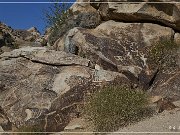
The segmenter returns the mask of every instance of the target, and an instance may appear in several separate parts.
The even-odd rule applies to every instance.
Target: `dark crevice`
[[[56,67],[61,66],[82,66],[84,65],[77,64],[71,63],[73,64],[60,64],[52,63],[54,64],[43,62],[41,62],[37,60],[33,60],[26,58],[29,60],[33,62],[33,63],[46,64],[44,65],[54,66],[58,66]]]
[[[75,46],[75,53],[73,54],[78,55],[79,53],[79,47],[77,46]]]
[[[149,85],[149,88],[153,85],[156,78],[159,72],[159,70],[158,68],[154,75],[150,81],[148,85]]]

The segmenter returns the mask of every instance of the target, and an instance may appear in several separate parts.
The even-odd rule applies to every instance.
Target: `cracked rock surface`
[[[8,119],[7,123],[9,122],[16,126],[17,128],[26,125],[41,125],[44,131],[61,131],[71,118],[71,113],[75,113],[76,107],[80,103],[87,92],[99,87],[99,82],[105,80],[109,82],[114,80],[118,75],[122,80],[129,81],[123,74],[104,70],[99,70],[100,74],[98,74],[98,82],[94,82],[94,74],[95,70],[88,67],[89,61],[88,59],[85,59],[75,55],[60,51],[49,50],[43,47],[27,47],[4,53],[0,57],[0,100],[0,104]],[[1,125],[4,122],[0,122]]]

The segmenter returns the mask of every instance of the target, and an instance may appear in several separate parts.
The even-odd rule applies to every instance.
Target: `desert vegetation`
[[[141,90],[134,90],[125,85],[117,85],[115,86],[111,86],[101,89],[100,90],[96,92],[90,97],[85,109],[85,113],[88,119],[93,122],[96,131],[105,132],[117,130],[120,127],[126,126],[130,124],[141,120],[147,117],[151,116],[153,111],[148,107],[148,96]]]
[[[70,21],[72,16],[72,12],[69,8],[70,6],[71,5],[64,2],[68,2],[68,0],[57,0],[52,2],[58,2],[53,4],[49,7],[49,10],[45,11],[45,18],[47,25],[47,27],[50,27],[51,31],[51,33],[49,37],[49,43],[52,44],[67,31],[73,27],[74,26],[70,25]]]
[[[179,49],[179,44],[178,44],[171,40],[161,40],[157,42],[153,44],[153,45],[150,50],[149,59],[150,60],[154,63],[154,66],[158,68],[158,69],[162,71],[166,71],[167,68],[172,70],[174,70],[174,69],[177,65],[176,61],[177,57],[177,52],[176,54],[178,47]]]

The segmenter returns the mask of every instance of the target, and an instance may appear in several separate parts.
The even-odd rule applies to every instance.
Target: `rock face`
[[[136,83],[141,82],[143,86],[148,88],[149,83],[153,77],[157,69],[151,68],[151,64],[148,60],[148,53],[151,49],[151,45],[159,41],[164,39],[168,40],[172,40],[174,35],[174,31],[170,28],[148,23],[123,23],[112,21],[108,21],[103,23],[96,28],[92,30],[87,30],[79,28],[75,28],[69,31],[66,37],[59,41],[59,44],[56,45],[57,50],[63,50],[89,59],[94,65],[96,64],[100,65],[103,69],[108,70],[117,71],[125,74],[131,78],[133,77],[136,81]]]
[[[100,16],[96,9],[89,5],[91,4],[87,3],[90,1],[88,0],[77,0],[78,3],[75,3],[70,9],[72,10],[74,17],[73,15],[74,21],[75,26],[77,26],[85,28],[94,28],[100,24],[101,20]],[[85,3],[79,3],[81,2],[87,2]]]
[[[101,16],[104,20],[116,20],[126,22],[150,22],[163,24],[163,25],[171,27],[174,29],[179,31],[180,29],[180,8],[179,3],[133,3],[119,3],[122,2],[136,2],[138,1],[124,0],[125,1],[119,0],[107,0],[102,2],[108,2],[106,3],[99,3],[94,4],[92,3],[92,6],[96,8],[99,12]],[[91,0],[91,2],[95,2],[99,2],[99,0]],[[147,2],[153,2],[148,0],[147,0],[143,0]],[[169,1],[164,1],[167,2]]]
[[[178,68],[173,71],[169,72],[162,72],[158,74],[157,75],[154,81],[154,83],[151,88],[150,90],[153,95],[160,95],[164,97],[168,97],[172,99],[173,101],[175,100],[179,100],[180,98],[180,79],[179,75],[180,73],[180,69]]]
[[[60,27],[56,29],[51,29],[53,30],[49,33],[51,34],[46,35],[46,39],[48,39],[48,44],[52,46],[60,36],[61,38],[66,32],[75,27],[89,28],[87,29],[89,29],[97,27],[101,22],[101,18],[97,10],[90,5],[89,0],[77,0],[77,3],[74,3],[70,8],[68,11],[68,19],[64,19],[65,23],[60,25]],[[81,2],[85,2],[86,3],[81,3]]]
[[[174,33],[179,31],[180,11],[180,7],[178,3],[162,3],[167,1],[159,1],[160,3],[119,3],[122,2],[136,2],[138,1],[125,0],[123,1],[119,0],[113,1],[115,0],[100,1],[102,0],[91,0],[91,2],[97,2],[90,5],[97,9],[101,17],[105,22],[101,23],[100,25],[93,29],[75,28],[70,30],[65,36],[58,39],[54,46],[55,50],[62,50],[78,55],[82,57],[87,58],[91,61],[93,66],[96,64],[100,65],[101,68],[122,73],[128,77],[132,81],[136,87],[140,87],[144,89],[149,90],[154,95],[160,95],[165,97],[167,96],[175,99],[179,99],[179,76],[175,74],[179,74],[179,51],[174,53],[178,56],[172,61],[176,61],[176,66],[173,70],[159,71],[158,66],[153,66],[154,62],[150,60],[151,55],[150,52],[153,45],[160,41],[161,42],[165,40],[170,41],[175,41],[175,43],[179,44],[179,33]],[[143,2],[154,2],[146,0]]]
[[[109,0],[104,1],[100,0],[79,0],[76,2],[87,2],[85,3],[75,3],[71,8],[74,16],[70,16],[70,21],[62,28],[67,28],[72,23],[72,29],[62,29],[63,36],[56,35],[58,38],[51,49],[47,47],[31,47],[46,43],[51,34],[51,30],[47,30],[46,34],[42,38],[36,28],[33,27],[28,30],[15,30],[3,24],[0,25],[0,46],[1,50],[0,61],[0,125],[4,131],[11,130],[13,125],[17,128],[24,126],[38,126],[43,131],[50,131],[54,132],[64,130],[64,128],[69,129],[78,128],[81,126],[74,124],[67,126],[70,121],[74,120],[74,118],[78,119],[85,97],[105,85],[120,84],[126,84],[133,89],[139,88],[147,92],[154,97],[168,97],[168,99],[176,100],[180,100],[180,47],[175,50],[172,55],[173,59],[168,59],[170,56],[163,58],[167,61],[172,61],[173,65],[169,65],[164,69],[160,68],[158,64],[151,58],[151,52],[156,43],[164,41],[173,41],[179,45],[180,39],[180,35],[178,32],[180,29],[180,5],[177,3],[161,3],[157,4],[153,3],[116,3],[119,2],[136,2],[133,0],[119,0],[115,1]],[[18,43],[22,48],[18,49],[11,47]],[[148,0],[140,0],[142,1],[151,2]],[[95,3],[87,3],[90,1]]]
[[[77,113],[77,107],[83,99],[87,92],[93,91],[94,89],[99,87],[99,84],[104,80],[112,82],[117,76],[123,81],[128,83],[128,79],[123,75],[119,73],[108,71],[103,70],[99,70],[97,76],[95,76],[95,70],[88,67],[89,65],[89,60],[80,57],[75,55],[59,51],[48,50],[47,48],[41,47],[27,47],[25,48],[17,49],[10,52],[3,53],[0,57],[0,88],[1,92],[0,99],[1,99],[0,104],[4,112],[5,112],[10,123],[14,124],[17,128],[22,126],[33,125],[42,125],[42,131],[60,131],[64,128],[71,119],[71,115]],[[93,79],[96,77],[98,80]]]

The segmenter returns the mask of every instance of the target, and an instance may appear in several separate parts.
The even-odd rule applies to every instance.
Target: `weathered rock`
[[[101,17],[105,20],[115,20],[127,22],[148,22],[157,23],[159,24],[160,23],[164,25],[168,26],[176,30],[180,30],[180,8],[179,3],[133,3],[127,3],[130,2],[136,2],[138,1],[130,0],[123,0],[125,1],[119,0],[108,0],[104,1],[100,1],[106,3],[96,3],[91,5],[95,7],[95,8],[99,10]],[[91,2],[97,2],[100,0],[91,0]],[[121,2],[128,2],[126,3],[119,3]],[[149,0],[145,0],[148,2],[149,2]]]
[[[76,2],[72,5],[68,11],[68,18],[64,20],[64,23],[60,25],[59,26],[59,27],[55,29],[52,27],[50,34],[46,35],[46,38],[48,38],[48,44],[52,46],[58,39],[58,38],[63,36],[67,32],[75,27],[90,28],[90,29],[93,28],[97,27],[101,22],[101,19],[99,14],[97,10],[91,6],[88,2],[90,0],[77,0],[77,2]],[[86,3],[83,3],[84,2]]]
[[[89,60],[81,58],[72,54],[68,54],[64,52],[58,51],[49,50],[43,47],[26,47],[2,54],[0,57],[0,100],[0,105],[6,114],[10,122],[18,128],[22,126],[29,126],[38,125],[38,127],[45,131],[62,131],[71,119],[71,113],[77,113],[76,107],[82,102],[84,97],[86,93],[91,92],[100,86],[101,82],[105,80],[105,81],[109,82],[113,81],[116,77],[120,78],[122,82],[129,82],[129,80],[123,75],[119,73],[108,71],[102,70],[96,71],[88,67]]]
[[[41,35],[39,31],[38,31],[36,27],[31,27],[31,28],[27,30],[29,32],[37,38],[38,37]]]
[[[2,132],[2,129],[6,131],[11,129],[12,127],[12,125],[7,116],[7,113],[6,115],[4,111],[0,106],[0,129]]]
[[[155,103],[164,97],[160,96],[152,96],[151,98],[150,96],[149,103],[151,104]]]
[[[144,87],[148,88],[151,80],[156,72],[156,69],[151,69],[151,63],[147,62],[148,55],[152,45],[157,42],[164,39],[167,40],[173,40],[174,32],[171,28],[160,26],[155,24],[147,23],[123,23],[112,21],[107,22],[103,23],[93,30],[89,30],[80,28],[75,28],[69,31],[66,37],[59,39],[59,43],[55,43],[57,51],[62,49],[66,51],[89,59],[94,65],[97,64],[101,67],[106,70],[118,71],[121,72],[130,78],[136,83],[140,81]]]
[[[152,87],[150,89],[151,94],[156,95],[162,95],[160,96],[171,98],[173,101],[178,100],[180,99],[180,76],[179,78],[180,70],[180,62],[179,60],[180,56],[179,49],[180,51],[180,46],[174,49],[172,48],[169,48],[163,56],[164,62],[163,60],[162,66],[156,74],[153,79]],[[159,63],[161,63],[160,60]],[[172,45],[171,43],[170,45]],[[163,51],[163,48],[162,49]]]
[[[17,30],[13,29],[5,24],[4,23],[0,23],[0,50],[3,52],[9,51],[13,49],[19,48],[25,46],[45,46],[46,44],[47,43],[45,38],[41,36],[38,30],[34,27],[33,27],[28,30]],[[9,49],[6,48],[8,47]]]
[[[10,28],[3,24],[0,24],[0,47],[5,46],[5,45],[11,47],[12,46],[13,48],[12,43],[14,42],[14,38],[5,30],[8,29],[9,31]]]
[[[23,48],[14,50],[11,52],[6,52],[0,56],[0,57],[15,58],[20,57],[24,57],[31,60],[32,61],[40,63],[42,63],[46,64],[59,66],[64,65],[75,65],[88,66],[89,64],[89,60],[76,56],[72,55],[73,54],[68,54],[64,52],[60,51],[59,52],[52,50],[48,50],[47,48],[37,47],[31,48],[33,47],[27,47]]]
[[[91,131],[94,131],[94,128],[93,123],[83,118],[76,118],[72,120],[71,120],[69,124],[66,126],[64,131],[60,133],[63,135],[68,134],[68,133],[72,135],[86,135],[88,133],[89,135],[93,135],[95,134]],[[90,133],[91,132],[93,133]]]
[[[175,43],[180,44],[180,33],[175,33],[174,38]]]
[[[28,38],[34,37],[34,43],[35,45],[33,46],[46,46],[47,44],[47,40],[45,36],[41,36],[40,32],[38,31],[36,27],[32,27],[26,31],[30,32],[31,35],[33,35]]]
[[[100,16],[97,10],[91,6],[90,7],[90,3],[87,3],[91,0],[77,0],[76,2],[78,3],[73,4],[71,8],[70,9],[72,10],[74,17],[73,16],[74,20],[75,25],[76,24],[75,26],[77,26],[85,28],[94,28],[100,24],[101,20]],[[84,1],[86,3],[83,3]],[[82,3],[80,3],[81,1]]]
[[[76,118],[74,119],[66,126],[64,130],[66,131],[70,131],[78,129],[84,129],[86,125],[86,124],[82,118]]]
[[[150,90],[153,95],[160,95],[164,97],[168,97],[173,99],[173,101],[179,100],[180,98],[180,78],[179,76],[180,72],[178,68],[177,70],[176,70],[172,72],[160,73],[157,75],[155,81],[154,79],[154,84],[152,86]]]

